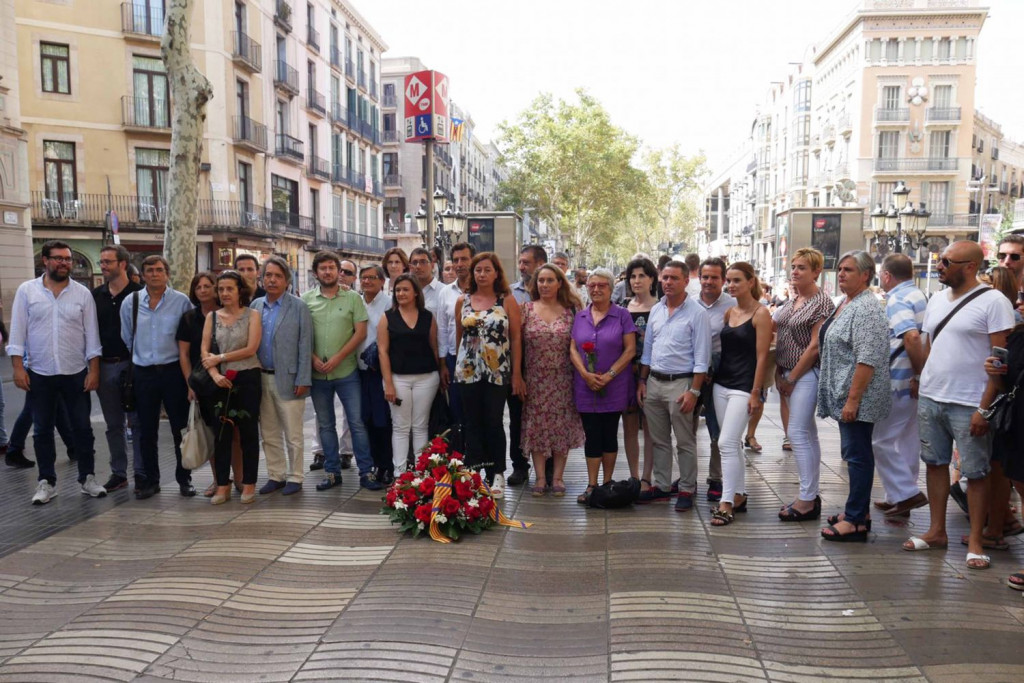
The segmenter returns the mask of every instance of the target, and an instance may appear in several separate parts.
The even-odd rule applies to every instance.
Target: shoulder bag
[[[980,287],[964,298],[937,326],[935,330],[931,335],[930,341],[930,345],[933,345],[939,334],[954,316],[957,313],[969,303],[981,295],[992,289],[989,287]]]
[[[139,306],[139,294],[137,291],[133,293],[132,332],[132,344],[129,350],[128,367],[122,371],[119,384],[120,392],[120,399],[123,411],[131,413],[136,410],[136,404],[134,392],[134,374],[133,370],[134,366],[134,344],[137,331],[137,322]]]
[[[1014,402],[1019,388],[1024,377],[1024,368],[1018,374],[1015,382],[1010,389],[999,394],[994,398],[989,407],[989,415],[988,422],[991,428],[998,434],[1009,434],[1013,425]]]
[[[191,402],[187,426],[182,435],[180,447],[182,467],[189,470],[194,470],[199,468],[210,459],[213,451],[214,441],[212,430],[201,417],[197,419],[198,409],[198,402]]]
[[[193,367],[188,382],[189,386],[197,396],[203,398],[212,396],[217,391],[218,386],[203,364],[200,363]],[[219,354],[219,348],[216,337],[217,323],[217,319],[216,310],[211,313],[213,317],[213,327],[211,335],[211,353],[215,355]]]

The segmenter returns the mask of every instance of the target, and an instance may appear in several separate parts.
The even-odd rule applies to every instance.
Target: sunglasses
[[[1001,252],[997,254],[999,262],[1008,258],[1014,262],[1021,261],[1022,255],[1018,253],[1005,253]]]
[[[939,259],[939,263],[945,268],[949,268],[951,264],[958,264],[956,265],[971,263],[971,260],[953,260],[944,257]]]
[[[351,270],[344,269],[340,270],[341,274],[345,275],[350,277],[355,276],[355,271]]]

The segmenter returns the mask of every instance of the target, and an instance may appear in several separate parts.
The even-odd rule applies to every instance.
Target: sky
[[[629,0],[516,0],[349,0],[390,47],[384,57],[417,56],[429,67],[449,75],[451,97],[473,115],[477,135],[490,140],[500,122],[513,119],[542,91],[569,99],[580,86],[601,100],[615,124],[638,136],[646,145],[664,147],[677,143],[686,155],[704,149],[713,170],[727,163],[749,131],[757,105],[773,80],[780,80],[789,72],[788,62],[800,62],[813,43],[823,40],[861,4],[855,0]],[[1024,25],[1024,0],[991,0],[980,4],[991,8],[979,41],[976,100],[979,110],[1003,125],[1004,134],[1024,142],[1024,54],[1019,50],[1020,27]]]

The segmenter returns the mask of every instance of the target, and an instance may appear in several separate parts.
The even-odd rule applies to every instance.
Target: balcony
[[[287,33],[292,30],[292,6],[285,0],[276,0],[276,7],[273,22]]]
[[[253,40],[244,33],[236,32],[232,32],[233,49],[232,58],[235,63],[254,73],[259,73],[262,69],[262,56],[261,45]]]
[[[307,39],[306,44],[308,48],[319,54],[320,50],[320,37],[319,32],[315,30],[312,26],[307,26]]]
[[[880,107],[875,109],[875,119],[877,123],[905,123],[909,122],[909,108],[890,108]]]
[[[257,152],[266,152],[267,148],[267,127],[244,116],[233,116],[233,139],[235,143],[243,146]]]
[[[928,220],[928,227],[977,227],[978,223],[978,214],[936,214],[932,213]]]
[[[312,239],[315,237],[315,224],[312,218],[285,211],[273,210],[269,210],[270,221],[274,234],[279,234],[282,232]]]
[[[350,252],[361,252],[371,254],[383,254],[385,250],[384,240],[378,237],[333,229],[324,230],[324,236],[317,246]]]
[[[310,155],[306,171],[308,177],[320,178],[326,180],[331,180],[331,165],[329,161],[314,155]]]
[[[367,192],[366,187],[366,177],[364,173],[357,172],[353,169],[349,168],[348,179],[348,185],[354,189],[363,192]]]
[[[287,161],[296,162],[300,164],[304,162],[303,141],[286,134],[278,133],[276,137],[276,142],[275,155],[283,160]]]
[[[391,93],[392,94],[385,94],[382,99],[382,106],[385,108],[397,108],[397,99],[395,94]]]
[[[838,118],[838,130],[841,135],[852,133],[852,119],[849,113],[843,111]]]
[[[385,130],[383,133],[383,142],[386,144],[390,144],[399,142],[398,130]]]
[[[337,47],[332,47],[330,50],[330,63],[333,68],[340,70],[342,70],[342,64],[340,52]]]
[[[345,61],[345,74],[347,78],[354,81],[355,77],[355,67],[353,62],[349,57]]]
[[[359,71],[357,74],[357,84],[360,89],[366,90],[367,84],[367,80],[365,72]]]
[[[369,84],[369,92],[371,99],[376,100],[378,99],[377,90],[377,85],[376,81],[371,80]]]
[[[336,101],[331,104],[330,118],[332,123],[341,126],[345,126],[347,121],[347,110],[340,102]]]
[[[402,176],[399,174],[389,174],[384,176],[384,186],[387,188],[401,188],[402,184]]]
[[[1003,181],[1000,185],[1000,192],[1003,194],[1008,194],[1009,190],[1009,185],[1007,182]]]
[[[341,164],[333,164],[332,169],[331,180],[333,184],[343,185],[347,183],[347,169]]]
[[[377,179],[372,179],[372,191],[373,195],[380,198],[384,196],[383,189],[381,181]]]
[[[288,65],[286,61],[275,61],[275,69],[274,86],[293,96],[299,94],[299,76],[297,70]]]
[[[165,21],[165,12],[159,4],[139,1],[122,3],[122,29],[124,33],[149,40],[158,40],[164,35]]]
[[[327,112],[326,103],[326,99],[324,95],[309,87],[307,90],[307,109],[322,116],[325,116]]]
[[[881,173],[904,172],[955,172],[958,168],[958,158],[951,158],[932,157],[920,159],[905,158],[887,159],[874,159],[874,171]]]
[[[165,99],[142,97],[125,96],[121,97],[122,105],[122,122],[125,129],[150,132],[170,133],[170,114],[169,101]]]
[[[961,107],[953,107],[941,108],[931,107],[926,110],[926,120],[930,122],[956,122],[961,120]]]

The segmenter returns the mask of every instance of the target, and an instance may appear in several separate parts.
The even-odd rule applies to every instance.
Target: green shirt
[[[310,309],[313,324],[314,352],[322,361],[336,354],[353,336],[356,323],[368,321],[368,315],[361,297],[354,291],[339,290],[335,298],[328,298],[320,294],[320,288],[317,287],[304,293],[301,297]],[[334,370],[327,375],[313,371],[312,378],[322,380],[332,380],[346,377],[357,369],[357,352],[353,352],[344,358]]]

